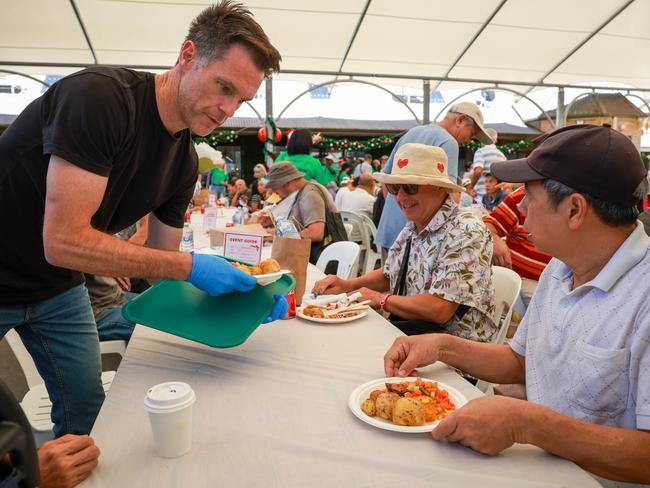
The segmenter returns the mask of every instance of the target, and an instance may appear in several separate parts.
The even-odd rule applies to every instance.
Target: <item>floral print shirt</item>
[[[450,334],[476,341],[490,342],[498,329],[493,321],[494,305],[491,265],[493,247],[490,233],[479,217],[462,209],[449,196],[426,227],[417,234],[414,222],[408,222],[389,251],[383,273],[390,281],[390,290],[394,291],[398,282],[401,263],[408,240],[412,238],[404,294],[408,296],[428,293],[446,300],[470,307],[460,320],[456,313],[446,324],[441,324]]]

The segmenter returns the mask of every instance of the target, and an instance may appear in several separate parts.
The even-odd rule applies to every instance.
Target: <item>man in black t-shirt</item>
[[[212,295],[252,289],[256,281],[218,257],[178,252],[184,216],[197,179],[197,156],[192,146],[190,130],[205,137],[232,115],[242,103],[254,97],[264,77],[279,69],[280,55],[246,8],[225,0],[204,10],[192,23],[175,66],[161,75],[103,67],[84,70],[60,80],[38,99],[32,102],[0,137],[0,220],[6,230],[0,242],[0,338],[12,327],[19,333],[44,379],[53,404],[52,413],[55,435],[89,433],[103,399],[97,332],[81,272],[105,276],[123,276],[186,280]],[[110,235],[132,224],[151,212],[146,248],[118,240]],[[287,302],[280,296],[269,320],[282,316]]]

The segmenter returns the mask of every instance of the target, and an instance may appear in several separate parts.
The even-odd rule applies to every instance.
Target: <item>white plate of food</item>
[[[283,274],[290,274],[291,270],[282,270],[277,260],[271,258],[262,261],[254,266],[236,262],[231,262],[232,265],[244,272],[254,277],[260,285],[267,285],[276,281],[281,278]]]
[[[361,310],[342,311],[340,314],[335,314],[329,317],[325,317],[321,315],[325,311],[329,311],[329,309],[310,305],[308,306],[302,307],[296,310],[296,315],[301,318],[307,320],[319,323],[330,324],[337,324],[350,322],[366,316],[368,312],[368,308]]]
[[[378,428],[392,431],[408,433],[417,433],[430,432],[444,418],[452,412],[467,403],[466,397],[456,389],[443,383],[424,378],[408,377],[404,378],[395,377],[372,380],[359,386],[350,395],[348,405],[353,414],[364,422]],[[391,391],[387,388],[391,384]]]

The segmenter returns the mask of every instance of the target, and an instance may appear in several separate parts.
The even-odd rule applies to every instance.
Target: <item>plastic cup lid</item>
[[[194,403],[195,399],[195,394],[193,390],[187,383],[173,381],[159,384],[152,387],[148,390],[144,399],[144,403],[147,410],[157,412],[170,412],[182,409]]]

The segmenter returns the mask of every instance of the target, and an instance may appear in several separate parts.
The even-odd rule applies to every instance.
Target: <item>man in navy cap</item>
[[[526,383],[527,401],[497,395],[473,400],[440,423],[432,432],[433,439],[461,443],[485,454],[496,454],[516,443],[532,444],[574,462],[597,476],[605,486],[617,486],[616,481],[650,484],[650,302],[646,283],[650,268],[650,240],[637,220],[640,204],[649,187],[639,153],[628,138],[608,127],[582,125],[559,129],[548,136],[528,158],[492,164],[491,172],[505,182],[525,182],[525,227],[537,248],[554,256],[543,273],[526,314],[510,345],[484,344],[442,334],[398,338],[385,356],[386,376],[408,376],[415,367],[441,360],[474,376],[495,383]]]

